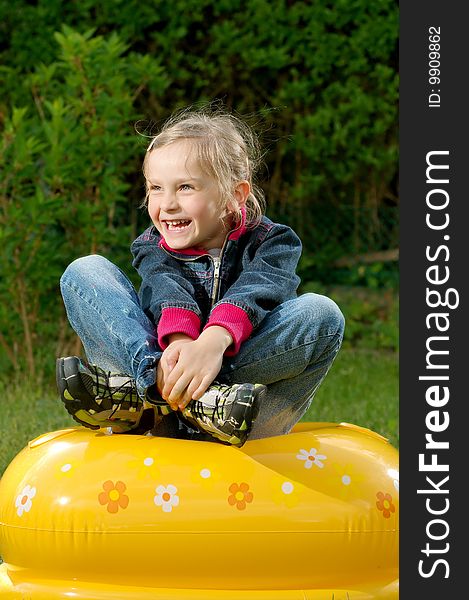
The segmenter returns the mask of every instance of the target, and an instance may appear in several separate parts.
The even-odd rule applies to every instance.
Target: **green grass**
[[[386,437],[397,449],[399,445],[399,433],[398,360],[397,353],[388,351],[356,348],[343,348],[339,353],[329,373],[318,391],[310,408],[302,420],[313,421],[347,422],[371,429]]]
[[[396,354],[391,352],[363,349],[355,349],[343,348],[318,392],[310,409],[302,420],[314,421],[349,422],[372,429],[389,438],[393,445],[398,446],[398,379]],[[0,413],[0,475],[19,451],[31,440],[43,433],[53,430],[77,425],[64,409],[58,395],[49,382],[48,390],[41,386],[34,386],[29,381],[22,386],[0,383],[1,408]]]
[[[0,396],[1,400],[0,421],[0,430],[2,434],[0,438],[0,475],[19,451],[31,440],[43,433],[76,424],[64,409],[57,392],[53,390],[51,385],[47,390],[43,387],[34,387],[30,381],[21,386],[15,384],[7,386],[0,380]]]

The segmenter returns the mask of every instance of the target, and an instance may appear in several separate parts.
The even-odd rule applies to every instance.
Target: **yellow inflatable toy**
[[[11,463],[0,482],[0,555],[5,562],[0,566],[0,599],[55,600],[69,598],[88,600],[359,600],[398,598],[398,451],[374,432],[350,424],[302,423],[287,435],[248,442],[240,449],[212,443],[132,435],[113,435],[76,428],[53,432],[33,440]]]

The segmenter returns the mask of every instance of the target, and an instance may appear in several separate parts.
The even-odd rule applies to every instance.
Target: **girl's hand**
[[[166,364],[161,365],[164,372],[164,384],[161,390],[161,395],[173,409],[183,410],[192,399],[198,399],[202,396],[213,381],[221,369],[224,352],[232,342],[232,338],[228,331],[222,327],[212,326],[203,331],[196,341],[180,340],[170,344],[163,354],[160,363],[164,360]]]
[[[173,334],[169,339],[169,344],[162,354],[157,366],[156,377],[156,385],[159,392],[163,397],[162,391],[172,370],[177,363],[179,352],[179,346],[185,343],[192,342],[192,338],[184,334]],[[178,409],[177,402],[170,406],[174,410]]]

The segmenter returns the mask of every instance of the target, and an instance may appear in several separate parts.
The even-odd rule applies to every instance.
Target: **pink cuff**
[[[175,333],[182,333],[187,335],[194,340],[198,338],[200,331],[200,320],[196,313],[188,309],[172,307],[163,308],[157,329],[158,343],[161,349],[165,349],[169,345],[168,336]]]
[[[204,328],[215,325],[224,327],[229,332],[233,339],[233,343],[225,352],[225,356],[232,356],[238,353],[241,345],[252,333],[253,327],[246,312],[237,306],[229,303],[221,303],[214,308],[207,323]]]

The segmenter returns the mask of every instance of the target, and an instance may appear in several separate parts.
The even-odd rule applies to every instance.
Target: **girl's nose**
[[[178,207],[178,203],[176,193],[175,193],[171,191],[165,191],[161,200],[161,209],[165,210],[165,211],[177,209]]]

